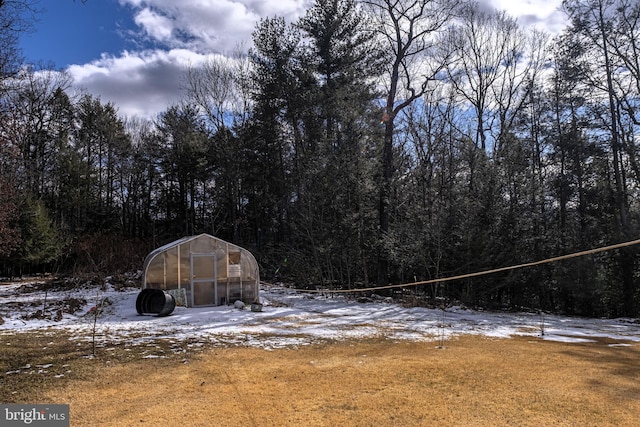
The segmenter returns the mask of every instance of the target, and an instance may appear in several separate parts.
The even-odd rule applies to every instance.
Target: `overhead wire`
[[[476,272],[446,277],[413,282],[401,284],[393,284],[376,286],[363,288],[343,289],[333,289],[329,288],[313,289],[296,289],[297,292],[310,293],[343,293],[366,292],[389,289],[411,287],[415,286],[433,284],[452,281],[493,274],[501,272],[536,266],[559,261],[585,256],[640,244],[640,239],[629,241],[564,255],[548,258],[541,260]]]

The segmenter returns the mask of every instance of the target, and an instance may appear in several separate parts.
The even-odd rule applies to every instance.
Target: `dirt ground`
[[[426,426],[640,426],[640,345],[619,346],[605,340],[596,343],[580,344],[549,342],[534,338],[493,339],[477,337],[463,337],[446,342],[444,349],[437,348],[438,343],[392,342],[385,340],[352,341],[310,346],[295,349],[213,348],[185,358],[118,360],[92,359],[91,377],[67,382],[65,386],[48,388],[41,397],[49,403],[70,403],[72,426]]]

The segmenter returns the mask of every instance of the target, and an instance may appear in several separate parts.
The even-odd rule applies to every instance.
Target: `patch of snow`
[[[50,317],[33,318],[32,313],[43,308],[44,291],[19,292],[20,284],[0,286],[0,316],[5,321],[0,327],[0,334],[8,334],[19,331],[67,331],[78,343],[91,341],[95,321],[96,339],[100,345],[109,349],[120,342],[129,345],[152,345],[158,338],[193,347],[207,344],[253,346],[268,349],[305,346],[317,341],[323,341],[383,337],[391,340],[430,341],[435,342],[466,334],[503,338],[514,336],[536,336],[546,340],[566,342],[589,342],[599,338],[608,338],[615,341],[640,342],[640,322],[636,319],[588,319],[551,315],[542,316],[531,313],[497,313],[470,310],[463,307],[450,307],[445,310],[416,307],[406,308],[388,299],[381,298],[362,303],[338,295],[333,297],[305,294],[280,286],[262,286],[260,295],[263,308],[260,312],[240,310],[233,305],[227,306],[190,308],[179,306],[167,317],[141,316],[137,314],[135,305],[139,290],[135,288],[114,289],[108,286],[105,291],[84,288],[60,291],[47,291],[47,304],[68,299],[85,300],[86,304],[73,314],[65,313],[58,320]],[[110,301],[97,316],[90,309],[106,299]]]

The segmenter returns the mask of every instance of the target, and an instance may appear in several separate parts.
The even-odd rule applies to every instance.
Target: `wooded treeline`
[[[207,232],[250,249],[260,261],[262,278],[286,280],[304,286],[354,288],[369,284],[403,283],[493,269],[634,239],[638,237],[640,168],[638,160],[640,115],[640,4],[634,0],[567,0],[562,4],[571,24],[555,38],[522,26],[506,13],[487,11],[478,4],[430,0],[316,0],[305,16],[293,24],[278,16],[258,22],[248,54],[216,57],[185,72],[185,99],[151,120],[118,116],[117,107],[89,94],[74,95],[66,73],[25,67],[0,49],[0,158],[0,253],[4,274],[42,269],[62,271],[140,268],[148,250],[185,235]],[[415,289],[430,298],[438,297],[487,308],[526,308],[592,316],[637,316],[640,306],[638,251],[634,247],[556,263]],[[0,14],[8,11],[0,1]]]

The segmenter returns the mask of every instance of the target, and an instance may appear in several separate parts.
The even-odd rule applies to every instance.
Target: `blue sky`
[[[38,8],[42,10],[35,25],[35,32],[24,36],[21,42],[27,61],[32,63],[53,61],[56,68],[64,68],[72,64],[85,64],[100,58],[102,52],[118,53],[122,51],[140,48],[134,40],[127,37],[127,33],[136,29],[131,8],[122,5],[116,0],[90,0],[83,4],[80,0],[41,0]]]
[[[230,54],[240,46],[249,47],[251,34],[258,20],[265,17],[283,16],[291,23],[304,13],[313,0],[88,0],[84,3],[80,0],[38,0],[40,12],[33,32],[24,36],[21,42],[23,53],[28,63],[53,64],[56,69],[65,70],[72,76],[74,86],[115,104],[122,115],[153,118],[183,96],[182,80],[187,66],[196,66],[212,56]],[[564,24],[563,15],[557,10],[562,0],[480,0],[481,4],[488,8],[500,9],[519,19],[522,25],[534,25],[553,33],[558,32]]]

